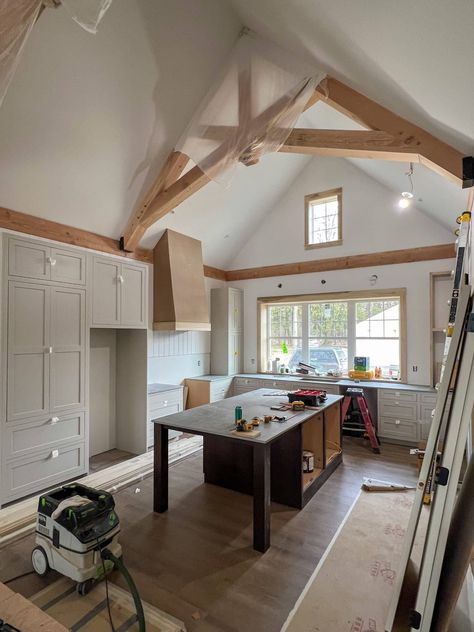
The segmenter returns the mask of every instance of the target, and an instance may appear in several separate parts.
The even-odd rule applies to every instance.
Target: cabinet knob
[[[435,414],[435,410],[434,408],[431,412],[431,416],[433,419]]]
[[[56,259],[55,259],[51,257],[47,257],[47,261],[51,266],[55,266],[56,264]]]
[[[45,353],[50,354],[54,353],[53,352],[53,347],[49,346],[51,347],[46,347],[45,349]]]
[[[55,416],[50,419],[50,424],[52,425],[56,424],[59,420],[59,418]]]
[[[398,419],[396,419],[395,422],[396,425],[400,425],[400,420]]]
[[[118,283],[122,284],[124,281],[124,279],[122,275],[118,275],[117,279]]]
[[[51,455],[50,455],[53,460],[59,456],[59,450],[57,449],[51,451]]]

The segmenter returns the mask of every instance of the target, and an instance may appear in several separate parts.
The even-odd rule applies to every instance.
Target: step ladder
[[[384,628],[385,632],[392,632],[405,574],[411,555],[423,503],[434,481],[435,493],[424,548],[416,602],[411,622],[411,630],[429,631],[438,582],[441,563],[454,502],[453,494],[456,489],[472,411],[474,383],[474,315],[471,311],[471,287],[468,282],[466,269],[471,217],[471,213],[465,213],[458,219],[459,229],[453,286],[440,381],[437,387],[437,399],[409,522],[405,536],[402,553],[396,576],[392,598]],[[449,392],[454,383],[454,396],[449,413],[444,443],[439,467],[437,467],[438,447],[440,441],[443,417],[446,410]]]
[[[366,434],[367,433],[371,446],[374,453],[380,454],[380,442],[376,434],[375,429],[364,395],[363,389],[357,388],[348,388],[345,395],[342,406],[342,416],[343,424],[352,402],[353,409],[360,411],[364,424]],[[354,405],[354,401],[357,406]]]

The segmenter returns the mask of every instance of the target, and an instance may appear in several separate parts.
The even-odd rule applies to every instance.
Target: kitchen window
[[[374,292],[349,292],[308,296],[259,299],[260,371],[275,373],[282,365],[284,372],[295,373],[300,362],[313,366],[318,375],[346,375],[353,367],[355,356],[369,356],[370,369],[374,371],[380,366],[382,378],[396,380],[405,379],[405,289]]]
[[[315,248],[342,244],[342,187],[328,191],[310,195],[305,197],[305,248]]]

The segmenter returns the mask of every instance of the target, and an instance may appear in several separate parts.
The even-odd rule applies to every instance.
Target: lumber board
[[[454,244],[440,244],[442,245],[428,246],[399,250],[378,252],[365,254],[289,263],[226,271],[226,281],[235,281],[309,273],[370,267],[385,265],[391,265],[441,259],[449,259],[455,256]]]
[[[87,476],[77,479],[83,484],[115,493],[121,489],[150,475],[153,470],[153,451],[151,451]],[[0,510],[0,549],[34,531],[38,499],[39,495],[30,498]],[[170,465],[178,462],[182,459],[200,450],[202,446],[202,437],[192,437],[169,443],[169,459]]]

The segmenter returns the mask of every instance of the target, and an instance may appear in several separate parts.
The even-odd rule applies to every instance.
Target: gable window
[[[405,380],[405,289],[383,291],[347,292],[306,296],[280,297],[259,299],[260,371],[273,373],[276,369],[276,362],[290,373],[295,373],[300,361],[313,367],[317,375],[346,375],[353,367],[355,356],[368,356],[371,371],[380,368],[382,379]]]
[[[342,244],[342,187],[328,191],[310,195],[305,197],[305,248],[315,248]]]

